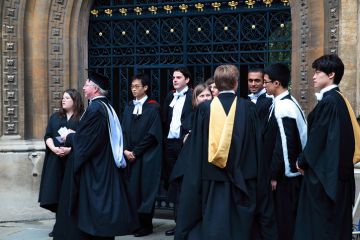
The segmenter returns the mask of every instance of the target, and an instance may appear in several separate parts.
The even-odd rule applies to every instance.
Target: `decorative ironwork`
[[[187,12],[189,6],[185,4],[181,4],[180,6],[179,4],[179,9],[183,12]]]
[[[134,10],[134,11],[136,14],[137,15],[141,15],[142,13],[142,8],[140,7],[136,7]]]
[[[149,7],[148,9],[151,13],[152,14],[156,14],[157,12],[157,7],[153,6]]]
[[[117,0],[108,2],[107,0],[102,1],[100,0],[96,0],[94,6],[93,4],[94,9],[89,12],[95,16],[104,15],[111,16],[115,12],[119,12],[121,16],[125,16],[129,14],[141,15],[144,9],[148,10],[150,14],[156,14],[160,12],[164,13],[171,14],[174,9],[178,8],[182,12],[186,12],[196,10],[200,12],[206,9],[212,9],[216,11],[220,10],[222,4],[227,4],[230,8],[232,10],[236,9],[241,4],[243,4],[249,8],[254,8],[254,5],[259,2],[263,2],[266,7],[271,7],[272,2],[279,3],[283,3],[284,6],[289,6],[289,0],[248,0],[236,1],[232,0],[227,2],[222,1],[220,2],[213,0],[201,2],[195,2],[191,0],[172,0],[168,2],[174,5],[170,5],[160,1],[152,0],[139,1],[135,1],[132,5],[128,1],[122,0]],[[111,4],[109,6],[114,6],[113,9],[106,9],[102,6]],[[141,8],[140,6],[133,6],[136,4],[141,4]],[[257,6],[262,7],[259,3]],[[128,11],[132,9],[132,12]],[[97,7],[100,9],[95,9]]]
[[[202,3],[197,3],[196,2],[195,7],[198,11],[203,11],[204,7],[204,4]]]
[[[112,16],[112,14],[113,10],[111,9],[105,9],[105,11],[104,11],[107,15]]]
[[[289,0],[281,0],[281,3],[282,1],[285,6],[289,6]]]
[[[211,4],[214,9],[214,10],[219,11],[221,6],[221,3],[217,2]]]
[[[245,3],[247,4],[248,8],[253,8],[256,2],[254,1],[256,0],[246,0]]]
[[[173,8],[173,6],[167,5],[163,7],[166,12],[167,13],[171,13]]]
[[[99,11],[100,10],[94,9],[92,11],[91,9],[91,14],[97,17],[98,17]]]
[[[228,4],[232,10],[236,9],[238,4],[238,2],[232,1],[230,2],[228,2]]]
[[[127,15],[127,11],[129,11],[125,8],[120,8],[119,11],[121,14],[121,15],[126,16]]]
[[[271,5],[273,1],[274,0],[263,0],[263,1],[266,5],[266,7],[271,7]]]
[[[218,64],[227,63],[233,63],[239,65],[250,65],[263,66],[272,61],[278,61],[289,62],[291,49],[291,22],[290,8],[284,6],[282,1],[273,1],[273,7],[267,8],[263,5],[256,5],[256,9],[237,5],[238,1],[229,1],[224,3],[233,8],[230,13],[229,8],[220,8],[220,5],[203,2],[189,2],[179,4],[177,14],[170,18],[166,17],[174,8],[174,4],[164,4],[161,8],[164,12],[159,12],[159,6],[156,10],[157,14],[151,14],[150,8],[155,12],[155,5],[147,5],[137,6],[132,9],[127,5],[117,6],[117,16],[113,14],[112,18],[104,18],[101,14],[98,18],[90,14],[89,39],[89,68],[95,68],[107,71],[113,82],[128,81],[132,74],[141,71],[148,72],[152,79],[155,69],[160,69],[160,74],[163,78],[168,79],[167,71],[175,66],[187,65],[193,72],[201,66],[206,69],[203,79],[210,77],[211,73]],[[124,105],[129,99],[129,92],[123,90],[127,93],[118,97],[114,104],[121,112]],[[159,85],[155,90],[159,92],[157,100],[161,102],[165,92],[171,87],[171,82],[167,82],[165,87]],[[149,11],[140,18],[133,14],[124,15],[130,10],[138,14],[143,13],[144,6]],[[127,79],[119,79],[120,70]],[[109,6],[102,6],[101,9],[113,9]],[[204,9],[199,16],[199,9]],[[220,10],[214,11],[215,6]],[[122,71],[127,68],[127,73]],[[121,88],[117,85],[114,89]]]

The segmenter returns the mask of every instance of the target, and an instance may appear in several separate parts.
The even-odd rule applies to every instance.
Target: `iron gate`
[[[169,1],[155,0],[95,0],[90,14],[89,33],[89,69],[95,69],[109,76],[112,82],[111,99],[116,110],[121,113],[126,102],[131,99],[131,93],[129,87],[129,80],[134,73],[145,72],[151,78],[150,94],[154,99],[161,103],[171,86],[171,71],[174,67],[187,66],[192,74],[192,84],[194,85],[209,78],[217,66],[226,63],[235,64],[240,67],[241,73],[240,89],[241,95],[245,95],[247,91],[246,79],[248,67],[262,67],[272,62],[281,62],[290,63],[291,53],[291,20],[290,7],[286,4],[287,0],[267,1],[272,5],[266,5],[263,0],[231,1],[227,2],[176,0]]]
[[[194,85],[205,80],[211,76],[217,66],[225,63],[238,65],[240,69],[240,95],[245,96],[247,92],[247,72],[250,67],[263,67],[272,62],[282,62],[290,64],[291,54],[291,15],[287,0],[256,0],[222,1],[201,0],[197,1],[185,0],[95,0],[90,14],[89,33],[89,69],[94,69],[107,75],[111,80],[110,98],[115,109],[121,114],[126,103],[132,99],[129,82],[133,74],[142,72],[148,75],[151,81],[149,94],[154,99],[161,103],[172,86],[172,68],[187,66],[192,74],[191,84]],[[170,207],[166,201],[161,204],[156,207]]]

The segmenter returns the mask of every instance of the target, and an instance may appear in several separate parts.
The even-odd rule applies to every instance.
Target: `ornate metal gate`
[[[217,66],[226,63],[238,65],[240,69],[240,95],[245,96],[247,92],[247,72],[250,67],[263,67],[272,62],[281,62],[290,63],[291,55],[291,15],[287,0],[255,0],[223,1],[201,0],[197,1],[185,0],[95,0],[90,14],[89,35],[89,69],[95,69],[110,77],[112,82],[111,99],[115,108],[121,115],[125,103],[132,99],[129,80],[134,73],[144,72],[151,78],[150,93],[151,97],[161,103],[172,86],[172,68],[184,66],[188,67],[192,74],[191,84],[196,84],[205,80],[210,77]],[[167,201],[165,196],[158,198],[157,207],[164,208],[171,207]]]
[[[171,86],[171,71],[174,67],[187,66],[191,71],[193,85],[210,77],[217,66],[226,63],[237,64],[241,70],[240,92],[243,96],[247,91],[246,78],[248,68],[253,66],[262,67],[271,62],[279,61],[289,63],[291,56],[291,15],[287,0],[256,0],[224,1],[218,2],[207,0],[192,1],[188,0],[95,0],[90,14],[89,35],[89,69],[96,69],[110,77],[112,81],[112,101],[117,110],[121,113],[125,103],[131,99],[131,95],[128,81],[134,73],[144,72],[149,75],[151,81],[150,92],[153,98],[161,102]]]

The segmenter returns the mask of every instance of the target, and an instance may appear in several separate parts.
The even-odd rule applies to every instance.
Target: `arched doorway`
[[[121,113],[126,102],[132,98],[130,94],[129,81],[132,75],[141,72],[146,73],[151,79],[150,95],[156,100],[161,103],[167,93],[171,88],[171,72],[174,67],[187,66],[192,74],[192,86],[204,81],[211,76],[215,68],[221,64],[236,64],[241,70],[239,94],[244,97],[247,93],[247,85],[246,81],[248,69],[263,67],[272,62],[284,62],[290,65],[291,57],[291,18],[290,7],[282,0],[268,1],[272,4],[267,5],[261,1],[253,1],[254,5],[245,2],[173,1],[155,1],[149,0],[141,4],[137,1],[113,0],[95,0],[92,6],[89,21],[89,40],[88,64],[89,69],[95,69],[110,77],[112,81],[111,99],[116,109]]]

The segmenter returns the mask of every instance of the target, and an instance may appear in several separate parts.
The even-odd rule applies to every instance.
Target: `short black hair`
[[[145,86],[149,86],[149,79],[147,75],[143,74],[138,74],[134,75],[131,79],[131,83],[132,82],[135,80],[140,80],[142,85]]]
[[[286,65],[282,63],[274,63],[276,64],[272,64],[264,69],[264,74],[267,74],[270,80],[273,81],[279,81],[282,87],[287,88],[288,88],[290,80],[290,71],[287,65]]]
[[[173,73],[177,71],[182,73],[184,76],[186,80],[187,77],[190,81],[191,78],[191,74],[190,71],[186,68],[175,68],[173,71]]]
[[[335,54],[331,54],[327,55],[324,55],[317,59],[312,63],[312,68],[316,70],[321,71],[327,74],[328,75],[332,73],[333,72],[335,73],[334,80],[334,84],[339,84],[343,76],[344,72],[344,65],[341,59]]]
[[[248,73],[259,72],[262,74],[263,77],[264,73],[264,69],[262,68],[250,68],[248,71]]]

